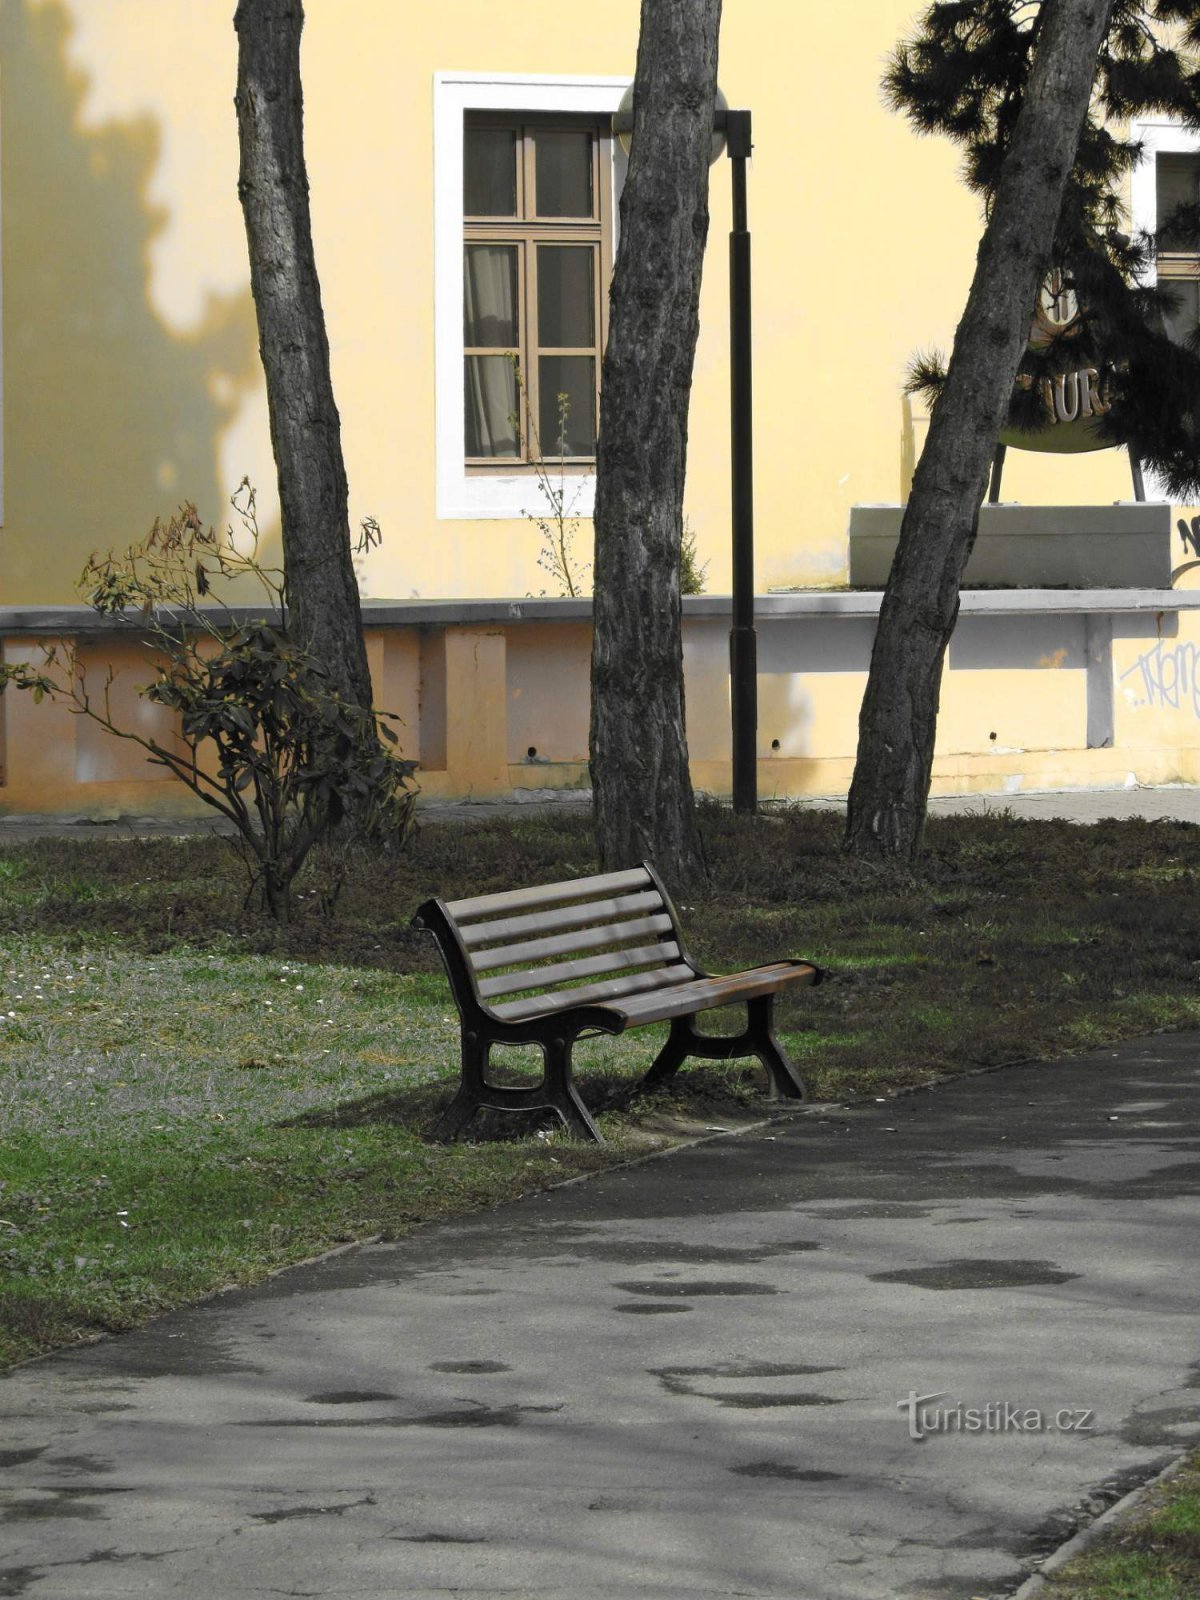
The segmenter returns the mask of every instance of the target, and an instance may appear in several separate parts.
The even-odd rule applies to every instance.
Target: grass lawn
[[[1194,1600],[1200,1593],[1200,1457],[1195,1457],[1167,1482],[1152,1489],[1132,1513],[1116,1521],[1089,1551],[1048,1576],[1044,1600]]]
[[[432,943],[406,926],[418,901],[571,876],[596,868],[586,818],[565,815],[465,826],[426,826],[406,857],[352,860],[332,917],[330,863],[314,863],[298,921],[282,929],[245,910],[242,866],[222,840],[41,842],[0,852],[0,1364],[114,1328],[357,1237],[391,1235],[659,1148],[684,1134],[759,1114],[760,1073],[749,1063],[685,1067],[672,1094],[632,1101],[628,1093],[666,1030],[648,1029],[579,1048],[580,1083],[610,1142],[604,1150],[544,1129],[483,1123],[473,1144],[445,1148],[426,1139],[456,1067],[458,1024]],[[1121,821],[1092,828],[991,817],[934,820],[920,877],[844,861],[835,814],[795,812],[744,820],[712,807],[702,817],[714,886],[681,910],[695,956],[718,972],[793,953],[829,967],[830,981],[781,1002],[780,1032],[818,1100],[882,1094],[956,1073],[1200,1022],[1200,830],[1186,824]]]

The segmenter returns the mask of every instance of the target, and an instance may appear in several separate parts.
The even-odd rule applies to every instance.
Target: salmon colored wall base
[[[1024,599],[1025,613],[995,611],[999,599],[967,595],[944,675],[932,792],[947,795],[1200,781],[1200,591],[1098,591],[1091,597],[1044,590]],[[561,622],[547,619],[552,603],[459,606],[444,620],[376,625],[368,629],[368,653],[382,708],[399,712],[399,749],[420,764],[419,784],[426,800],[503,798],[524,790],[587,788],[588,664],[591,637],[583,603],[563,603]],[[877,596],[845,595],[843,611],[813,615],[834,596],[797,596],[764,601],[759,626],[759,794],[762,800],[844,795],[850,783]],[[0,814],[189,816],[206,810],[181,784],[145,761],[143,752],[55,702],[12,690],[2,697],[4,765]],[[699,791],[730,793],[727,601],[705,596],[684,619],[686,688],[693,781]],[[78,649],[94,696],[107,690],[115,722],[163,740],[172,736],[168,718],[136,692],[152,675],[149,661],[132,639],[88,636]],[[3,638],[5,661],[38,666],[60,638],[24,630]]]

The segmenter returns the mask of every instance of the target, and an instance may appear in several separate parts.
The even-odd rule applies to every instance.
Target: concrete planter
[[[963,579],[966,586],[1169,588],[1171,581],[1171,507],[1165,503],[1122,504],[1103,506],[1058,506],[986,505],[981,509],[979,533]],[[886,584],[899,534],[903,506],[857,506],[852,509],[849,536],[849,582],[854,587],[878,588]]]

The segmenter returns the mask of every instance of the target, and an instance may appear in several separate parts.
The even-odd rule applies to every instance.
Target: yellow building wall
[[[1141,765],[1149,758],[1158,762],[1157,782],[1200,782],[1200,616],[1182,611],[1176,619],[1169,616],[1148,622],[1137,637],[1114,640],[1114,744],[1128,753],[1131,765]],[[1200,587],[1200,570],[1194,568],[1180,579],[1177,587],[1190,590]]]
[[[237,184],[233,6],[192,0],[7,0],[0,12],[0,195],[3,207],[4,521],[0,539],[0,605],[66,602],[89,552],[130,543],[186,497],[212,522],[228,519],[227,498],[244,475],[256,483],[264,528],[275,529],[274,482]],[[722,24],[720,80],[731,103],[753,110],[755,144],[749,186],[753,247],[758,588],[844,582],[849,507],[901,496],[901,385],[915,350],[949,346],[973,267],[980,218],[945,141],[917,139],[881,102],[883,60],[917,13],[913,0],[859,0],[848,28],[845,7],[772,0],[730,0]],[[536,0],[498,14],[491,0],[449,0],[427,7],[382,0],[307,0],[303,69],[314,232],[355,518],[376,516],[386,541],[362,561],[363,590],[372,597],[521,595],[542,589],[536,530],[524,520],[438,521],[434,485],[433,78],[439,70],[632,76],[637,44],[638,0],[611,0],[605,7]],[[712,219],[691,419],[687,508],[712,593],[728,588],[728,162],[712,168]],[[1128,497],[1128,468],[1114,453],[1065,461],[1009,452],[1005,497],[1066,502]]]

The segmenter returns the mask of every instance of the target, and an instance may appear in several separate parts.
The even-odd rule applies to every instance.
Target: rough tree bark
[[[860,716],[858,754],[850,795],[845,847],[856,856],[913,860],[919,852],[929,790],[944,654],[958,614],[961,577],[974,541],[990,464],[1027,337],[1038,287],[1045,272],[1067,180],[1071,172],[1113,0],[1044,0],[1028,86],[978,255],[976,270],[942,391],[932,413],[928,438],[916,472],[883,602]]]
[[[598,447],[590,763],[599,854],[605,871],[651,858],[672,886],[681,890],[705,878],[688,764],[685,730],[679,570],[689,402],[698,325],[701,272],[708,227],[708,165],[714,108],[721,0],[643,0],[635,80],[634,127],[628,174],[621,202],[621,237],[612,286],[609,337],[602,370],[602,420]]]
[[[239,191],[245,222],[280,499],[287,594],[296,638],[331,673],[336,690],[348,701],[370,710],[372,696],[350,540],[347,484],[320,291],[313,249],[305,162],[299,53],[304,16],[301,0],[240,0],[233,20],[239,43],[236,103],[240,146]]]

